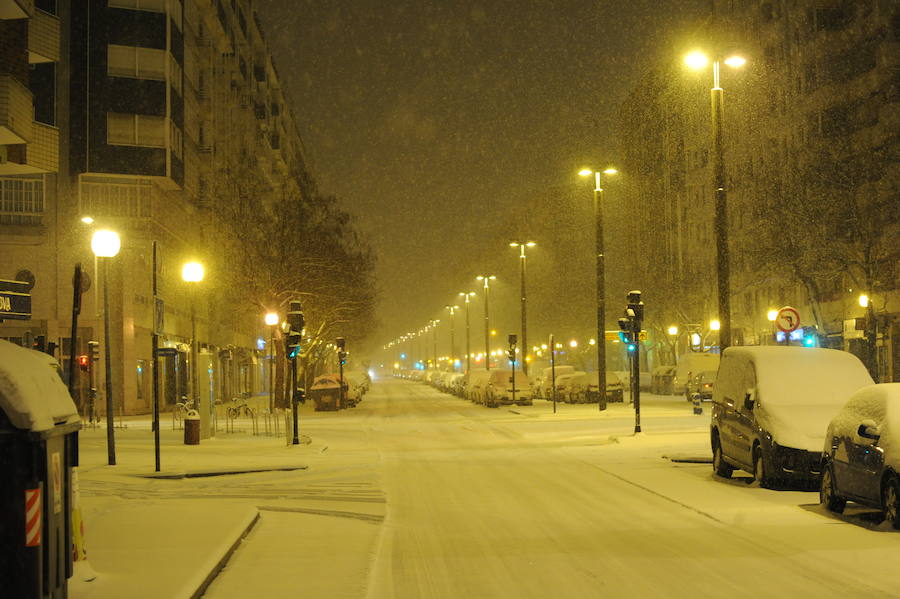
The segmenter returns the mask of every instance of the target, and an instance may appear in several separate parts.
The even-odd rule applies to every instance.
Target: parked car
[[[577,385],[577,381],[579,377],[587,374],[583,371],[575,371],[561,375],[557,374],[556,381],[556,397],[557,401],[561,401],[567,403],[574,403],[575,399],[573,396],[574,385]]]
[[[900,529],[900,382],[867,386],[855,392],[828,426],[823,453],[820,501],[827,509],[839,513],[843,511],[848,500],[881,510],[885,519],[895,528]]]
[[[513,376],[512,370],[502,369],[490,370],[490,377],[485,387],[484,403],[488,407],[497,407],[501,405],[531,405],[532,401],[529,393],[527,376],[520,372],[515,373],[515,392],[512,384]]]
[[[466,399],[479,404],[483,404],[487,385],[492,371],[484,370],[473,370],[468,373],[468,377],[466,387]]]
[[[606,402],[624,402],[624,385],[621,379],[617,373],[612,371],[606,371]],[[592,372],[587,374],[586,380],[587,384],[584,394],[584,400],[588,403],[597,403],[598,399],[599,377],[597,372]]]
[[[686,386],[685,390],[685,394],[688,401],[693,400],[694,394],[699,394],[701,401],[712,401],[714,384],[717,376],[717,371],[713,370],[701,372],[693,376]]]
[[[311,387],[308,391],[308,396],[315,401],[315,411],[329,411],[338,410],[347,406],[348,402],[347,398],[349,390],[349,385],[346,377],[344,380],[344,401],[343,406],[341,400],[341,385],[338,373],[327,373],[319,376],[315,378]]]
[[[652,378],[650,392],[656,394],[672,394],[676,367],[671,365],[655,367],[651,374]]]
[[[778,346],[730,347],[724,351],[713,392],[711,439],[714,471],[720,476],[729,477],[735,468],[752,473],[761,487],[776,483],[818,483],[821,470],[822,449],[827,425],[854,392],[873,383],[867,370],[858,358],[850,353],[833,349]]]
[[[548,400],[553,400],[552,386],[553,384],[553,369],[549,367],[544,369],[540,378],[540,382],[537,387],[538,393],[538,397]],[[567,365],[555,366],[555,372],[557,383],[561,376],[575,372],[574,367]],[[562,400],[562,397],[557,397],[558,402]]]

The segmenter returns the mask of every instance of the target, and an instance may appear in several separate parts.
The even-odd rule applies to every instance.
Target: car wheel
[[[889,522],[895,529],[900,529],[900,479],[893,477],[887,481],[882,493],[882,503],[885,520]]]
[[[843,513],[846,505],[846,500],[835,493],[834,480],[830,464],[826,464],[822,472],[822,476],[820,488],[820,504],[824,505],[829,511],[836,513]]]
[[[733,467],[724,460],[722,453],[721,445],[717,436],[713,440],[713,468],[715,474],[723,478],[731,478],[733,471]]]
[[[766,488],[769,484],[769,480],[765,470],[765,466],[762,449],[758,446],[754,452],[754,470],[753,472],[756,485],[762,488]]]

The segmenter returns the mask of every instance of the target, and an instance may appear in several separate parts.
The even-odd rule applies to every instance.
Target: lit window
[[[109,7],[125,8],[157,12],[165,12],[166,6],[166,0],[109,0]]]
[[[165,118],[156,116],[113,113],[107,113],[107,143],[114,145],[131,145],[164,148],[166,143],[165,135]]]

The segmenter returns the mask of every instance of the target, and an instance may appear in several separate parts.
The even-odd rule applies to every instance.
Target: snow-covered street
[[[642,406],[643,434],[633,437],[633,409],[618,403],[599,413],[596,405],[561,405],[554,416],[550,402],[536,401],[534,406],[489,410],[416,383],[381,379],[357,409],[335,413],[316,413],[304,405],[300,428],[312,443],[286,448],[283,438],[222,433],[198,447],[178,446],[176,434],[164,426],[163,470],[190,472],[270,468],[282,470],[197,478],[155,479],[136,476],[153,472],[152,437],[141,420],[118,432],[121,465],[105,467],[105,437],[100,429],[82,432],[81,484],[90,562],[101,575],[91,584],[72,580],[72,597],[189,597],[258,513],[259,519],[206,590],[207,598],[308,596],[321,597],[697,597],[728,596],[896,597],[900,592],[900,535],[871,518],[871,511],[850,507],[840,519],[819,508],[817,493],[754,488],[739,472],[729,481],[714,478],[709,464],[690,461],[709,457],[708,410],[696,417],[683,398],[646,396]]]

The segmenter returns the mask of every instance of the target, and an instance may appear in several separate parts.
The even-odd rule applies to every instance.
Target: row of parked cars
[[[341,390],[341,379],[339,373],[328,373],[317,376],[307,393],[308,397],[314,400],[316,411],[333,411],[355,406],[359,403],[370,388],[371,380],[367,373],[345,372],[343,379],[343,394]]]
[[[894,528],[900,528],[900,383],[875,384],[861,361],[850,353],[831,349],[773,346],[733,347],[724,350],[712,394],[712,414],[710,436],[714,472],[720,477],[730,477],[735,470],[744,470],[752,474],[760,486],[783,486],[814,485],[819,487],[820,502],[831,511],[841,513],[849,500],[878,509]]]

